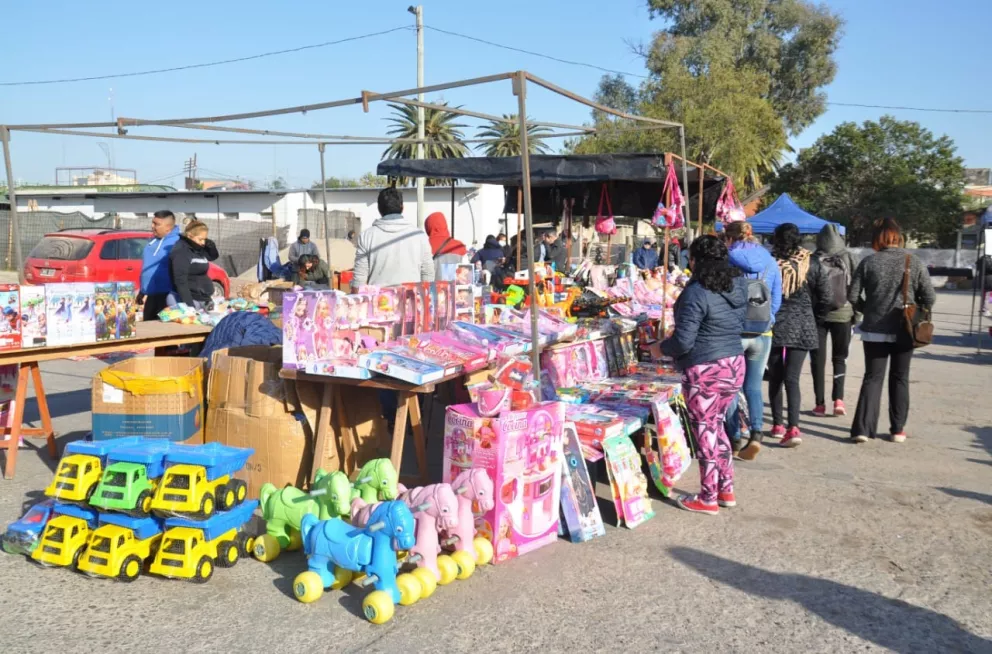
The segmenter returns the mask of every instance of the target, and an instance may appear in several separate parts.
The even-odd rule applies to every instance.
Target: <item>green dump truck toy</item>
[[[81,441],[71,442],[66,446],[52,481],[45,490],[46,495],[60,502],[68,502],[84,504],[90,500],[102,477],[103,469],[111,452],[119,448],[136,445],[143,440],[139,437],[128,437],[95,442]]]
[[[107,456],[107,464],[100,482],[89,501],[91,505],[105,511],[114,511],[124,513],[139,518],[147,517],[151,511],[152,501],[159,481],[165,471],[165,459],[172,446],[170,441],[163,439],[145,439],[134,445],[115,449]]]

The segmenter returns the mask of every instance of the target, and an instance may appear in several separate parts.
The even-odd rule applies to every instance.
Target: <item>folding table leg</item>
[[[54,460],[57,456],[55,438],[55,434],[53,428],[46,395],[44,389],[39,364],[36,362],[31,362],[30,364],[33,383],[40,416],[41,417],[42,427],[41,435],[45,437],[47,441],[47,445],[49,456]],[[23,367],[20,374],[24,374]]]
[[[421,485],[425,485],[429,483],[429,476],[427,466],[426,443],[418,397],[412,394],[408,400],[409,405],[410,421],[413,433],[415,452],[418,468],[418,475]]]
[[[409,399],[414,395],[407,391],[400,391],[398,394],[398,404],[395,418],[390,460],[398,473],[402,475],[401,468],[405,439],[406,429],[408,424],[409,408]]]
[[[313,480],[318,469],[322,467],[325,459],[328,442],[332,439],[331,430],[331,423],[333,384],[324,384],[320,409],[318,415],[311,474],[309,481]]]
[[[342,470],[349,475],[357,468],[357,460],[358,440],[352,423],[348,416],[342,396],[341,388],[333,385],[334,390],[335,410],[336,420],[342,440],[342,448],[344,455]]]

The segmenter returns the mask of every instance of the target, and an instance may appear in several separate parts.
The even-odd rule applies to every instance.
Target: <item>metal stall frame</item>
[[[528,126],[534,125],[573,131],[552,133],[542,138],[560,138],[570,136],[596,135],[601,131],[594,127],[530,120],[527,116],[527,89],[531,84],[583,105],[624,120],[640,123],[639,127],[601,130],[606,133],[653,129],[678,129],[680,133],[683,195],[688,198],[687,170],[684,125],[677,122],[627,114],[576,94],[523,70],[514,71],[383,93],[362,91],[360,96],[314,104],[232,114],[183,118],[151,119],[120,117],[112,122],[96,122],[0,125],[0,141],[2,145],[11,211],[13,248],[20,281],[24,282],[23,262],[17,225],[17,202],[10,145],[11,132],[17,131],[160,142],[230,145],[297,145],[318,146],[322,168],[326,145],[380,145],[398,143],[429,144],[430,139],[406,139],[301,133],[220,126],[215,123],[311,112],[338,107],[361,105],[366,113],[371,102],[390,101],[426,108],[434,108],[479,119],[511,122],[503,117],[465,109],[428,103],[407,97],[511,80],[512,92],[517,99],[520,134],[524,219],[529,256],[534,252]],[[263,139],[219,139],[168,137],[130,134],[128,130],[141,127],[165,127],[270,137]],[[537,310],[531,310],[532,363],[536,372],[540,370],[540,347]],[[503,139],[466,139],[464,143],[492,143]],[[326,225],[326,186],[321,189]],[[117,130],[110,134],[85,130],[108,128]],[[531,297],[535,292],[532,273],[528,284]],[[685,217],[688,225],[688,210],[686,206]],[[275,137],[292,140],[270,140]],[[322,169],[322,184],[326,184]]]

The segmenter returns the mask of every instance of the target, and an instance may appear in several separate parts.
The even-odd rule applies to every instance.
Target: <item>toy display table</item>
[[[398,392],[397,409],[390,448],[390,459],[397,471],[403,472],[401,467],[407,426],[411,426],[414,443],[414,450],[417,461],[417,475],[406,478],[415,486],[426,485],[430,482],[427,466],[426,442],[424,425],[418,395],[431,394],[441,385],[465,377],[463,373],[452,375],[428,384],[418,386],[386,377],[360,380],[309,374],[298,370],[284,369],[279,374],[284,379],[323,385],[316,429],[312,477],[325,460],[333,441],[334,425],[341,434],[345,468],[354,467],[358,443],[357,435],[340,392],[341,387],[347,386],[367,389],[371,391],[388,390]]]
[[[0,440],[0,450],[7,450],[3,477],[11,480],[15,475],[20,436],[46,438],[49,455],[55,460],[57,456],[54,432],[39,368],[39,362],[79,356],[89,356],[118,352],[203,343],[213,327],[202,325],[185,325],[156,322],[137,322],[135,337],[130,339],[62,346],[45,347],[0,351],[0,365],[18,365],[18,381],[14,399],[14,413],[11,428],[3,429],[2,434],[10,437],[6,440]],[[33,383],[41,421],[41,428],[27,428],[22,424],[27,393],[27,386],[29,374]]]

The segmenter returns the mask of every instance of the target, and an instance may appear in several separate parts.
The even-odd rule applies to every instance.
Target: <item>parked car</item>
[[[69,229],[44,236],[32,250],[25,261],[25,278],[27,282],[35,284],[62,282],[104,282],[127,281],[134,282],[137,289],[140,285],[143,249],[152,237],[151,231],[128,231],[101,229]],[[230,294],[230,282],[225,270],[211,262],[207,273],[214,285],[216,294],[222,294],[226,299]]]

